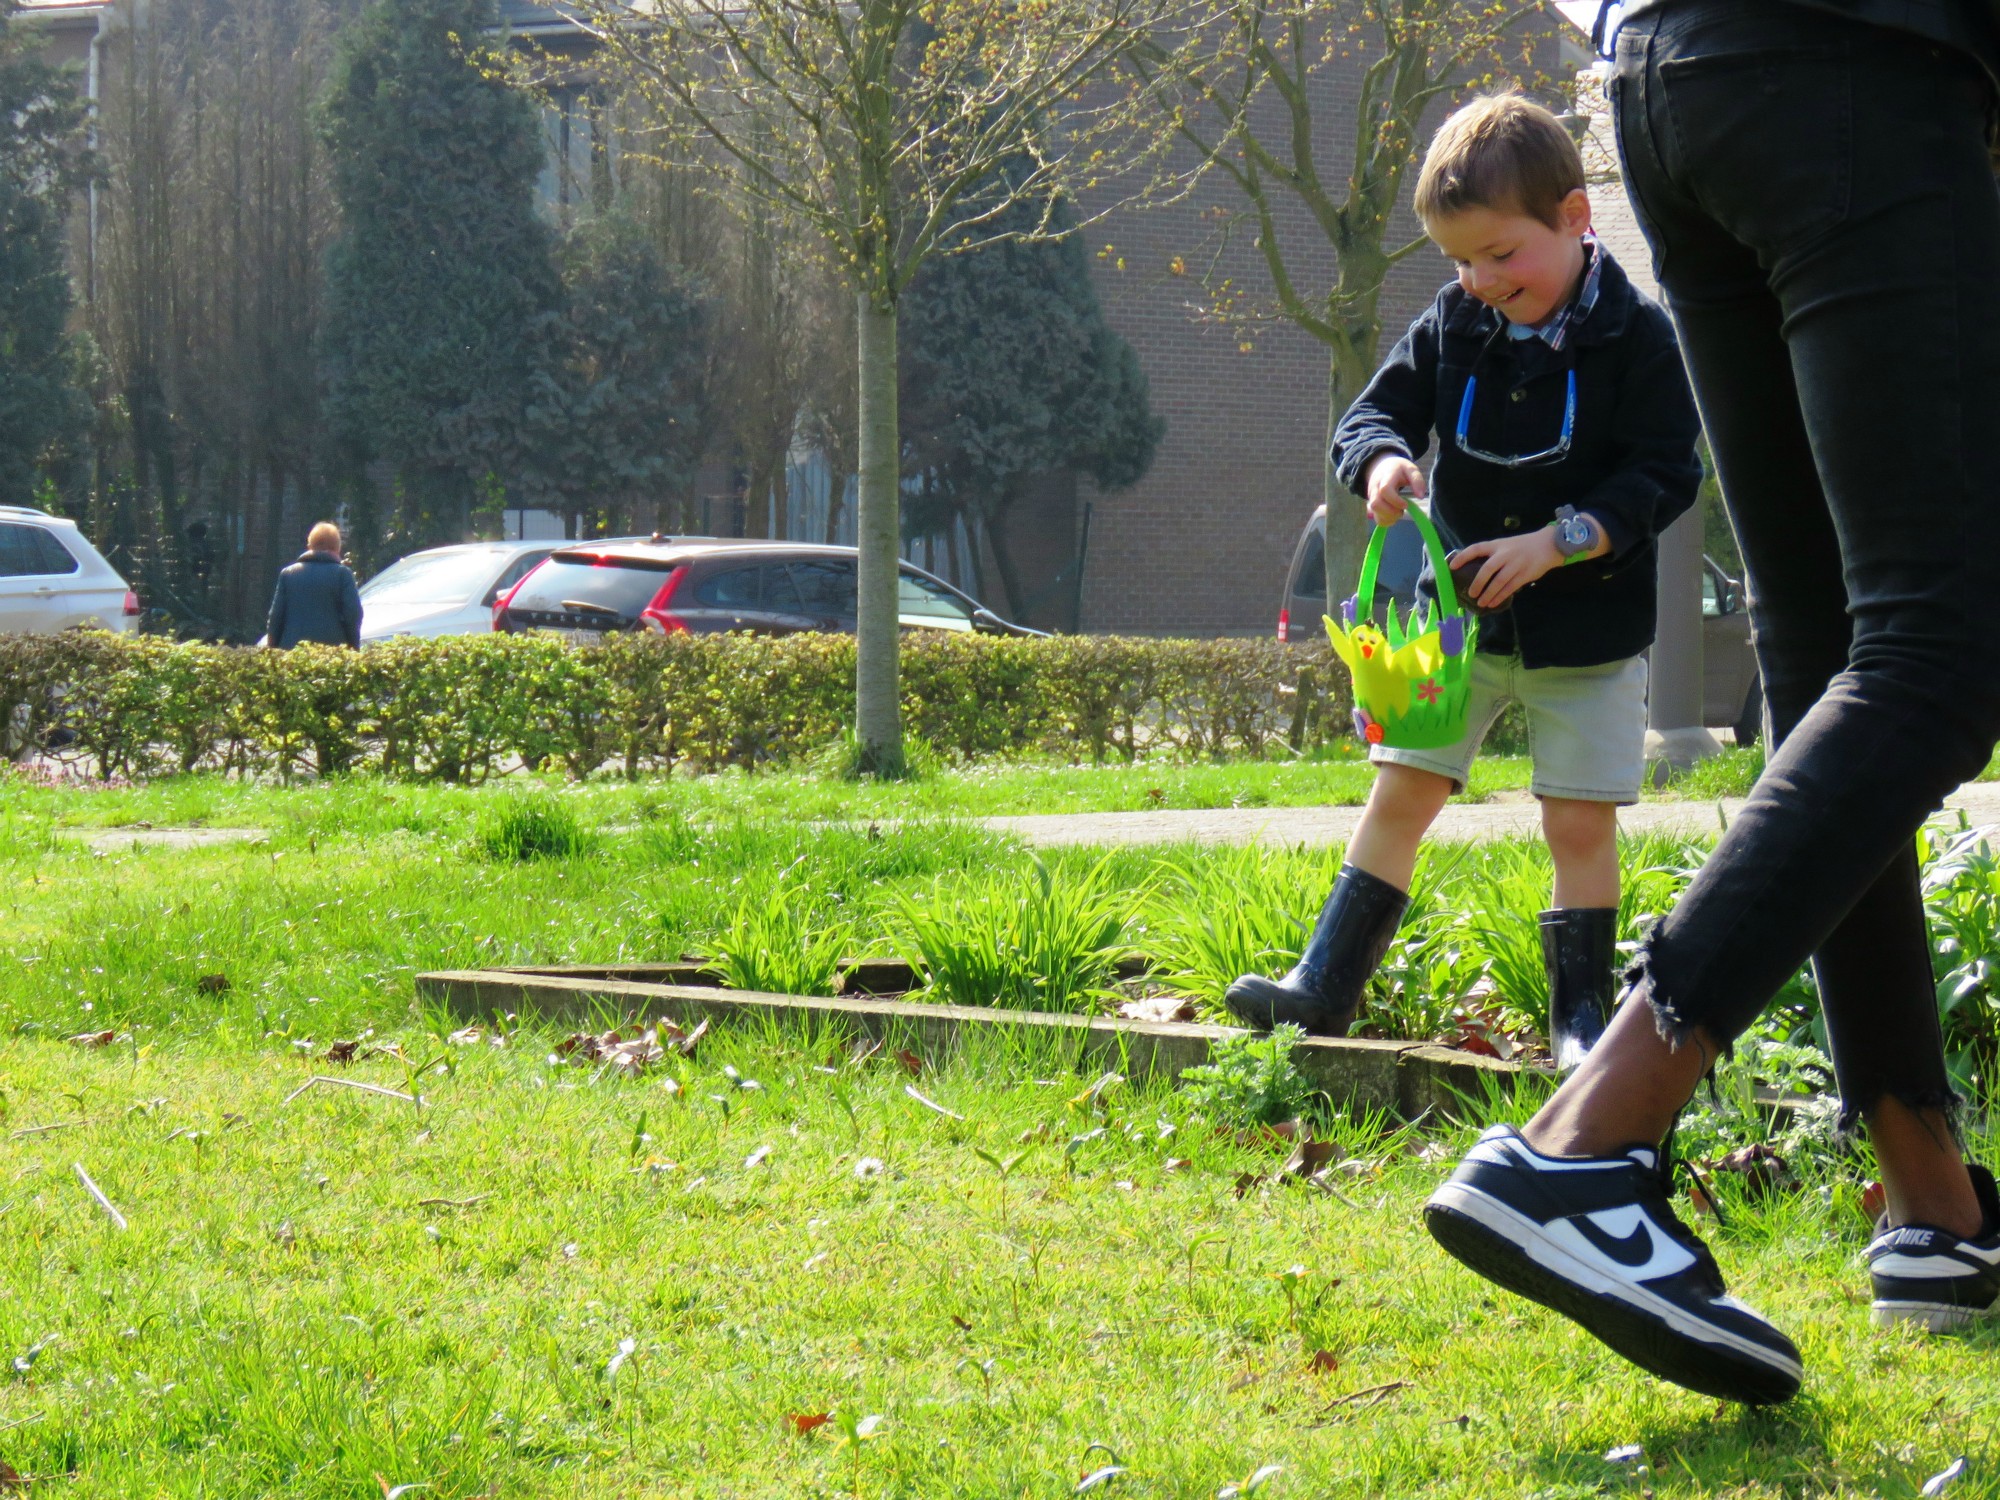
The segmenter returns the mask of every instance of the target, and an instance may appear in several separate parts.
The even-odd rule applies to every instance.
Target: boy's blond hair
[[[1555,229],[1561,202],[1571,192],[1585,187],[1584,169],[1577,144],[1552,113],[1515,93],[1480,96],[1451,115],[1439,128],[1426,153],[1415,191],[1415,212],[1426,225],[1473,208],[1524,213]]]

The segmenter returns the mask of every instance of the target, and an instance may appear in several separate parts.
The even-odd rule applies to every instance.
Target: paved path
[[[1017,835],[1033,846],[1171,843],[1325,845],[1347,842],[1362,812],[1357,806],[1152,811],[991,817],[982,821],[988,828]],[[1447,806],[1431,830],[1431,838],[1443,841],[1472,841],[1539,832],[1539,808],[1533,798],[1523,793],[1483,803]],[[1620,810],[1620,828],[1627,832],[1665,830],[1713,834],[1742,807],[1741,798],[1718,802],[1648,801]],[[1972,783],[1949,798],[1942,816],[1955,820],[1962,809],[1973,824],[2000,824],[2000,783]]]
[[[174,849],[189,849],[266,840],[269,836],[268,830],[257,828],[154,828],[150,826],[128,825],[117,827],[58,828],[57,836],[86,844],[99,852],[151,847]]]

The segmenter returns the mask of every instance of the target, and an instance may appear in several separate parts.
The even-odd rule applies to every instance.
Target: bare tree
[[[1252,300],[1238,282],[1209,285],[1208,313],[1231,320],[1282,319],[1310,334],[1328,349],[1328,434],[1371,375],[1379,353],[1382,291],[1392,269],[1428,242],[1421,233],[1398,238],[1391,224],[1420,145],[1425,113],[1456,92],[1503,82],[1548,85],[1550,43],[1542,0],[1218,0],[1201,25],[1179,36],[1156,40],[1135,55],[1134,65],[1148,81],[1171,92],[1177,130],[1207,165],[1235,183],[1247,207],[1222,233],[1248,227],[1272,285],[1269,301]],[[1326,476],[1328,574],[1336,596],[1357,571],[1366,528],[1358,507],[1340,507],[1330,464]],[[1349,149],[1325,152],[1330,125],[1317,114],[1330,95],[1321,79],[1335,68],[1358,72]],[[1334,279],[1314,285],[1294,273],[1304,241],[1318,260],[1333,250]],[[1304,231],[1287,231],[1286,205],[1304,210]]]
[[[586,24],[604,46],[603,70],[655,107],[657,118],[690,121],[709,149],[693,158],[727,166],[744,192],[819,235],[854,301],[857,329],[860,594],[856,732],[864,770],[895,775],[902,767],[898,679],[899,446],[897,404],[897,300],[927,258],[1018,233],[1004,215],[1022,202],[1043,205],[1042,230],[1064,187],[1109,174],[1113,133],[1131,124],[1108,77],[1116,62],[1176,12],[1183,0],[691,0],[637,11],[623,0],[575,0]],[[663,138],[644,149],[672,157],[685,148]]]

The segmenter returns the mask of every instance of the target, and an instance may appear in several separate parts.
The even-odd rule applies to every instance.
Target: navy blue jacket
[[[286,649],[305,641],[359,648],[363,608],[353,573],[333,553],[309,551],[280,572],[267,623],[268,645]]]
[[[1558,506],[1573,505],[1599,522],[1613,549],[1603,557],[1554,569],[1480,622],[1480,651],[1521,657],[1526,667],[1600,665],[1636,656],[1652,643],[1656,626],[1656,535],[1694,503],[1703,474],[1696,450],[1699,422],[1668,314],[1636,288],[1603,247],[1595,305],[1572,320],[1561,352],[1539,339],[1507,338],[1500,314],[1451,283],[1412,325],[1336,428],[1329,457],[1342,484],[1364,497],[1368,464],[1385,451],[1418,459],[1436,432],[1440,452],[1430,478],[1430,513],[1448,549],[1534,531],[1551,524]],[[1476,360],[1477,384],[1466,435],[1469,446],[1505,456],[1550,449],[1562,431],[1569,369],[1576,370],[1577,403],[1570,451],[1558,461],[1514,470],[1471,457],[1454,441],[1461,401]]]

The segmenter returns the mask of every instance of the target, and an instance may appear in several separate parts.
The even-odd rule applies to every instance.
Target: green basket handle
[[[1451,577],[1448,559],[1440,538],[1429,516],[1416,503],[1411,503],[1405,513],[1417,524],[1432,561],[1442,617],[1462,614]],[[1354,604],[1354,620],[1373,620],[1374,596],[1380,561],[1391,526],[1374,525],[1365,550],[1361,575]]]

